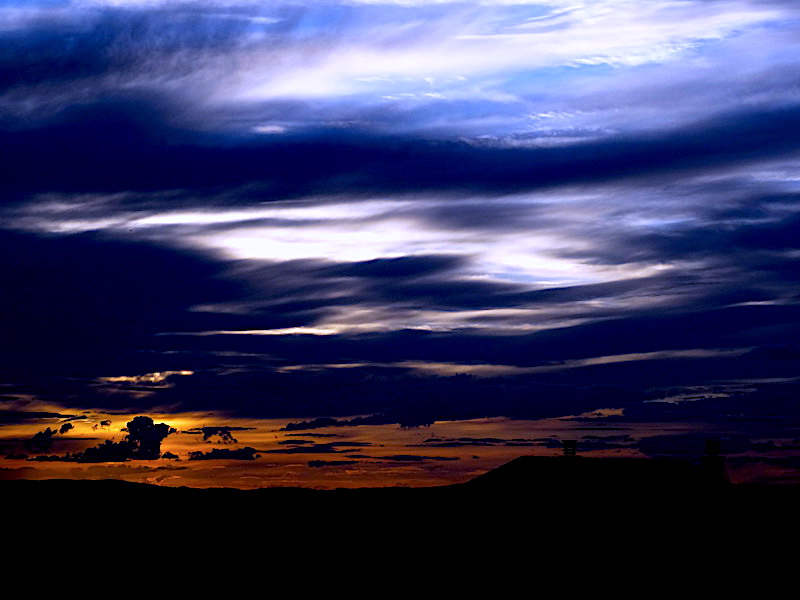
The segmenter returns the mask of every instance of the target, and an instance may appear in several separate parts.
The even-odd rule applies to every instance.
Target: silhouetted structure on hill
[[[521,456],[464,484],[465,487],[478,489],[513,490],[517,492],[543,493],[564,488],[592,488],[602,492],[623,489],[671,488],[680,489],[728,485],[730,481],[725,471],[722,456],[704,457],[699,465],[685,460],[637,458],[590,458],[567,454],[565,447],[564,457]]]
[[[561,527],[581,511],[605,512],[638,528],[642,519],[650,519],[656,506],[661,506],[659,514],[702,521],[734,506],[729,502],[718,502],[722,498],[735,498],[744,507],[749,498],[762,498],[766,507],[769,497],[754,487],[732,485],[725,471],[718,441],[707,444],[706,455],[699,461],[641,458],[592,458],[565,452],[565,456],[522,456],[462,484],[416,488],[375,488],[320,490],[300,488],[267,488],[258,490],[174,488],[117,481],[2,481],[1,490],[10,505],[33,514],[45,514],[57,497],[59,510],[87,519],[113,519],[122,513],[133,516],[149,510],[151,519],[161,519],[164,507],[179,507],[187,522],[198,523],[211,514],[240,515],[245,519],[264,514],[265,508],[283,515],[293,515],[290,531],[310,515],[316,515],[319,521],[299,530],[309,535],[331,522],[362,523],[365,530],[381,520],[404,518],[412,531],[421,523],[468,522],[472,519],[505,518],[510,523],[527,523],[532,508],[557,519],[540,527]],[[787,504],[796,494],[781,500]]]
[[[724,458],[721,453],[721,443],[717,440],[707,440],[705,444],[705,454],[701,459],[701,468],[703,472],[703,476],[709,483],[721,485],[730,484],[730,479],[726,471],[724,463]]]
[[[568,457],[575,457],[577,453],[577,440],[571,439],[566,440],[562,440],[562,448],[563,456]]]

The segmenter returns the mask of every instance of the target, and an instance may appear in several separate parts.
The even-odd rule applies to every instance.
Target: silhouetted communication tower
[[[562,440],[562,452],[565,457],[576,457],[577,440]]]
[[[724,458],[721,452],[721,441],[712,439],[705,442],[705,456],[701,457],[701,467],[704,473],[706,481],[713,484],[730,484],[730,479],[725,469]]]
[[[721,441],[713,439],[705,440],[705,452],[706,456],[721,456]]]

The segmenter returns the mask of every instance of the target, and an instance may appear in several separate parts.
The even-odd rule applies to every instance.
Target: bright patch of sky
[[[23,31],[43,26],[79,31],[110,27],[103,20],[111,9],[146,14],[154,20],[137,32],[107,32],[112,44],[98,50],[113,57],[123,42],[132,44],[126,69],[67,90],[44,90],[38,101],[13,90],[0,99],[0,105],[26,111],[66,100],[61,95],[113,88],[166,90],[185,95],[185,112],[205,127],[216,121],[229,128],[231,110],[237,114],[236,126],[257,134],[276,135],[309,127],[365,126],[395,133],[415,132],[437,136],[494,137],[498,143],[520,144],[518,136],[530,136],[541,146],[559,138],[584,139],[620,131],[672,126],[729,109],[743,100],[777,103],[786,100],[787,85],[769,79],[797,55],[797,39],[785,24],[796,9],[786,2],[663,0],[642,3],[635,0],[466,2],[247,2],[198,0],[188,2],[84,0],[69,2],[10,3],[0,9],[0,29]]]

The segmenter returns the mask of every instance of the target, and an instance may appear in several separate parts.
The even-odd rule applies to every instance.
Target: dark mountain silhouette
[[[787,534],[795,526],[800,486],[733,485],[711,473],[707,466],[683,461],[648,459],[604,459],[580,457],[521,457],[466,483],[439,487],[316,490],[300,488],[264,488],[259,490],[174,488],[112,480],[24,480],[0,482],[8,538],[5,545],[18,557],[60,557],[72,547],[70,559],[85,567],[108,562],[115,565],[160,564],[191,569],[200,563],[233,569],[256,568],[267,559],[279,560],[285,575],[300,583],[328,564],[340,570],[377,569],[394,577],[424,570],[458,578],[487,561],[501,568],[523,572],[544,557],[564,578],[574,560],[613,567],[622,559],[658,568],[679,559],[684,565],[703,567],[709,555],[719,556],[735,547],[740,554],[754,548],[772,548],[776,536]]]
[[[334,514],[356,516],[426,518],[437,511],[445,511],[443,517],[453,519],[479,505],[488,508],[502,506],[504,514],[535,512],[539,506],[551,510],[565,510],[577,506],[601,508],[615,505],[622,499],[631,512],[656,509],[678,498],[678,505],[670,508],[670,515],[689,505],[696,511],[702,506],[718,503],[717,510],[724,511],[741,502],[770,502],[798,496],[799,486],[734,485],[729,482],[720,462],[712,465],[681,460],[622,458],[550,457],[522,456],[465,483],[443,486],[414,488],[398,487],[319,490],[304,488],[268,488],[256,489],[166,487],[115,480],[21,480],[0,482],[0,490],[16,512],[46,512],[54,507],[74,515],[171,514],[176,518],[212,516],[227,512],[233,518],[244,518],[248,511],[276,511],[281,514]]]
[[[530,492],[568,488],[580,490],[646,490],[650,489],[673,490],[692,488],[709,488],[729,484],[723,465],[698,465],[684,460],[656,460],[644,458],[616,458],[612,459],[577,457],[553,457],[521,456],[468,482],[464,486],[470,490],[505,492],[513,491]]]

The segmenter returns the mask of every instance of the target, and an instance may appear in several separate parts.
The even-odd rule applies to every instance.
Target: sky
[[[697,458],[706,439],[719,439],[736,482],[800,483],[800,7],[795,0],[295,0],[2,0],[0,15],[0,479],[108,478],[203,487],[436,485],[464,481],[518,455],[558,455],[562,439],[576,439],[582,455]]]

